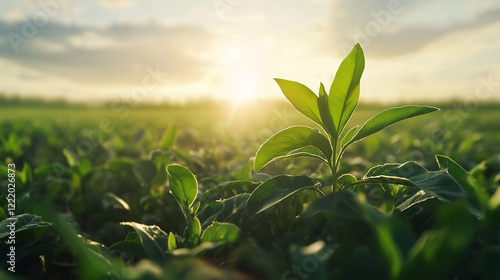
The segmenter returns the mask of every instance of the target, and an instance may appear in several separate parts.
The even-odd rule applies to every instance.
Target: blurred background
[[[318,126],[297,112],[286,100],[273,78],[299,81],[317,93],[321,82],[329,89],[340,63],[357,42],[365,52],[366,65],[361,82],[359,104],[344,132],[364,122],[382,110],[403,104],[423,104],[438,107],[442,110],[396,124],[351,146],[342,159],[339,174],[350,173],[360,180],[371,167],[387,163],[416,162],[431,171],[439,170],[435,155],[446,155],[463,167],[486,190],[496,190],[500,183],[500,31],[500,1],[443,0],[439,1],[383,0],[208,0],[204,1],[100,0],[2,0],[0,4],[0,187],[0,198],[8,195],[8,166],[16,165],[16,214],[31,213],[50,219],[50,215],[35,207],[39,201],[47,200],[57,213],[64,213],[78,229],[73,232],[53,228],[30,230],[18,235],[18,268],[29,279],[81,279],[110,279],[92,276],[100,264],[77,262],[77,255],[96,244],[80,245],[80,251],[69,247],[79,235],[109,247],[118,258],[109,258],[139,272],[149,268],[177,279],[171,272],[177,269],[195,273],[207,266],[196,261],[159,267],[145,261],[136,266],[139,254],[122,258],[115,245],[127,239],[131,230],[119,224],[125,220],[158,226],[167,233],[181,234],[187,224],[170,190],[165,167],[172,163],[184,165],[196,175],[200,197],[219,186],[229,186],[229,191],[217,191],[207,202],[251,192],[262,181],[276,175],[307,175],[329,187],[332,179],[330,171],[319,159],[300,158],[275,161],[255,173],[253,163],[255,154],[264,141],[280,130],[295,125]],[[281,235],[316,194],[308,192],[304,195],[290,197],[284,208],[265,218],[267,222],[251,223],[242,218],[242,226],[258,229],[246,232],[251,239],[236,250],[223,252],[220,256],[229,256],[227,265],[255,277],[230,279],[278,279],[296,260],[279,264],[281,258],[296,250],[303,259],[306,250]],[[373,205],[389,209],[388,191],[375,184],[357,192]],[[480,253],[471,246],[470,255],[459,268],[468,269]],[[0,199],[0,222],[7,217],[8,200]],[[358,263],[379,268],[379,262],[363,255]],[[484,258],[495,275],[498,266],[487,253]],[[499,237],[495,235],[495,247],[491,254],[500,260]],[[352,262],[347,267],[356,272],[373,273]],[[458,257],[452,250],[449,258],[432,252],[433,259],[446,260]],[[7,254],[0,256],[0,279],[8,279],[2,274]],[[254,248],[255,239],[272,255]],[[214,263],[227,264],[218,254],[213,255]],[[475,243],[489,246],[482,234]],[[465,221],[461,213],[449,221]],[[7,244],[0,241],[0,251],[7,252]],[[449,241],[464,246],[468,245],[456,238]],[[348,244],[355,243],[349,230]],[[328,222],[336,227],[345,223]],[[337,260],[352,260],[339,255]],[[333,230],[319,231],[329,235]],[[349,249],[340,252],[362,252]],[[371,275],[359,279],[375,279]],[[431,224],[422,218],[425,227]]]
[[[298,0],[257,1],[239,0],[180,1],[94,0],[90,1],[58,0],[20,0],[0,2],[0,95],[5,96],[31,97],[97,104],[110,101],[125,102],[132,100],[143,102],[183,102],[205,98],[242,103],[258,99],[283,98],[272,78],[280,78],[299,81],[317,91],[321,81],[329,87],[340,62],[357,42],[364,48],[367,62],[361,88],[361,102],[395,102],[460,100],[469,102],[497,100],[500,77],[500,2],[491,0],[475,1],[465,0],[421,1],[399,0],[354,1]]]

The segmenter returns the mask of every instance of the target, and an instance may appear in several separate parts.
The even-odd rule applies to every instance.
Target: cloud
[[[5,15],[4,20],[11,23],[18,22],[25,20],[25,15],[21,10],[17,9],[12,9]]]
[[[486,1],[481,5],[471,6],[464,1],[442,1],[438,3],[426,0],[422,1],[396,0],[376,0],[372,1],[352,0],[338,0],[332,6],[332,19],[323,36],[328,38],[330,43],[329,50],[334,49],[337,54],[344,55],[355,43],[360,42],[367,51],[368,49],[373,56],[393,56],[413,53],[432,43],[452,34],[476,30],[500,22],[500,7],[495,1]]]
[[[4,40],[0,45],[0,57],[26,67],[83,84],[99,84],[118,85],[137,84],[144,75],[140,70],[147,66],[154,68],[158,66],[162,72],[169,72],[169,81],[182,84],[203,78],[208,74],[213,63],[210,59],[210,53],[214,47],[217,36],[201,27],[185,25],[174,25],[166,26],[154,23],[142,24],[135,24],[125,23],[112,25],[105,28],[50,23],[38,29],[34,38],[21,45],[19,53],[15,54],[9,40]],[[0,21],[0,34],[14,33],[22,37],[23,23],[9,23]]]
[[[99,5],[100,5],[105,8],[127,8],[131,6],[133,4],[131,0],[99,0]]]

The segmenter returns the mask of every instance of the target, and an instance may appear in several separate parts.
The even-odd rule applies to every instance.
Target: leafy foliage
[[[328,91],[321,82],[318,95],[300,83],[281,79],[274,79],[292,106],[267,109],[261,103],[247,123],[235,117],[236,125],[230,127],[218,119],[199,114],[209,105],[199,106],[179,117],[187,108],[175,111],[176,124],[165,124],[164,117],[140,121],[116,122],[116,131],[91,131],[92,139],[87,139],[92,148],[85,156],[79,148],[81,131],[87,133],[95,124],[83,118],[48,120],[0,120],[0,185],[16,182],[16,275],[29,279],[402,279],[498,279],[500,260],[500,156],[500,140],[493,116],[499,108],[490,109],[489,114],[479,110],[464,120],[464,130],[451,129],[445,118],[426,118],[420,123],[408,121],[405,127],[392,126],[400,121],[438,111],[436,107],[411,105],[387,109],[377,114],[380,108],[358,105],[361,81],[365,60],[361,47],[357,44],[341,64]],[[9,238],[12,234],[8,199],[4,199],[0,206],[0,251],[10,252]],[[2,254],[0,278],[11,279],[12,273],[5,273],[9,256]],[[0,195],[8,197],[8,188],[0,188]],[[16,175],[6,166],[15,162]],[[295,115],[287,110],[295,108],[300,114]],[[416,159],[414,151],[425,157]],[[427,141],[437,135],[439,141]]]

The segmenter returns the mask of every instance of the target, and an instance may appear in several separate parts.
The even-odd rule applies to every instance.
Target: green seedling
[[[399,121],[439,110],[435,107],[410,105],[401,107],[390,108],[379,113],[364,123],[359,129],[357,125],[346,132],[344,131],[358,103],[360,92],[360,81],[365,65],[365,61],[362,48],[357,44],[340,65],[328,93],[321,82],[318,96],[306,86],[297,82],[281,79],[275,79],[287,99],[298,111],[318,125],[323,131],[304,126],[293,126],[282,130],[272,136],[260,146],[255,156],[254,169],[258,171],[271,161],[278,159],[301,157],[310,157],[322,160],[329,168],[331,172],[332,191],[339,189],[339,185],[348,185],[355,182],[355,178],[348,178],[344,176],[339,176],[339,167],[342,156],[350,145],[371,135]],[[319,191],[319,185],[310,182],[304,185],[302,176],[286,177],[286,182],[280,177],[271,178],[256,189],[248,201],[248,206],[258,212],[262,211],[289,196],[303,189],[315,189]],[[263,196],[262,189],[269,189],[273,191],[266,190]]]

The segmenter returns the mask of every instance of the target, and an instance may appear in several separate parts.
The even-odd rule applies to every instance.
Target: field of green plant
[[[500,125],[497,120],[499,105],[466,106],[460,103],[395,106],[356,104],[364,98],[359,83],[364,66],[363,50],[356,46],[340,66],[331,88],[308,89],[299,83],[275,79],[289,103],[267,102],[239,106],[198,103],[194,105],[159,107],[122,103],[118,106],[83,107],[61,106],[0,106],[0,196],[1,279],[399,279],[500,279]]]

